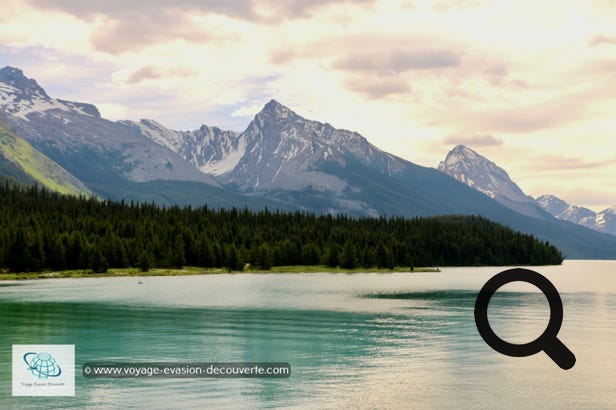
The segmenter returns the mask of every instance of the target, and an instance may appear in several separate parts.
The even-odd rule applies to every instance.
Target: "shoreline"
[[[118,268],[110,269],[105,273],[94,273],[90,270],[79,270],[13,273],[0,273],[0,281],[17,280],[17,281],[47,279],[84,278],[127,277],[175,276],[213,275],[224,274],[279,274],[292,273],[296,274],[309,273],[342,273],[346,274],[365,273],[397,273],[402,272],[411,273],[440,272],[440,268],[420,267],[412,269],[405,267],[400,267],[392,269],[366,268],[347,269],[339,268],[333,268],[322,265],[310,266],[299,265],[295,266],[277,266],[267,270],[249,268],[241,271],[237,271],[220,268],[210,268],[188,267],[179,269],[153,268],[146,272],[142,272],[139,268],[130,268],[122,269]]]

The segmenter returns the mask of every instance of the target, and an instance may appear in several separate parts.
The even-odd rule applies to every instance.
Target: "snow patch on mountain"
[[[218,176],[229,172],[236,167],[243,157],[245,155],[247,143],[245,138],[240,138],[236,148],[228,151],[220,159],[204,163],[204,164],[198,167],[202,172],[212,174]]]
[[[142,119],[140,122],[124,121],[119,121],[119,123],[138,129],[141,133],[159,144],[167,147],[176,152],[181,147],[183,138],[180,132],[171,130],[153,120]]]
[[[596,216],[596,213],[587,208],[571,205],[565,201],[553,195],[545,195],[537,197],[536,199],[542,208],[549,212],[559,219],[565,220],[579,224],[585,224],[582,222],[590,220],[588,219],[590,218],[594,220]]]
[[[0,70],[0,109],[9,114],[24,121],[29,121],[28,116],[33,113],[40,115],[44,115],[49,111],[56,110],[75,113],[95,117],[101,117],[98,111],[93,105],[50,98],[42,88],[35,81],[24,76],[21,70],[11,67],[5,67]]]
[[[204,173],[214,175],[221,175],[233,169],[245,154],[246,146],[246,140],[233,131],[225,131],[218,128],[205,125],[194,131],[178,131],[170,129],[155,121],[143,119],[139,122],[119,121],[124,125],[137,129],[141,134],[170,149],[192,163]]]
[[[74,104],[67,104],[55,99],[39,97],[33,97],[29,99],[16,99],[13,93],[15,91],[12,87],[4,85],[0,87],[0,108],[4,111],[12,115],[25,121],[29,121],[28,116],[33,113],[41,114],[51,110],[59,110],[69,112],[74,112],[82,115],[95,116]]]
[[[557,218],[585,226],[599,231],[616,235],[616,205],[597,213],[587,208],[569,204],[565,201],[553,195],[544,195],[537,198],[537,202],[547,211],[554,215]]]

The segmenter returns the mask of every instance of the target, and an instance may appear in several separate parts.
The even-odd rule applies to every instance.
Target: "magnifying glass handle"
[[[545,345],[544,348],[545,353],[562,369],[567,370],[573,367],[576,361],[576,357],[558,338],[554,338],[552,342]]]

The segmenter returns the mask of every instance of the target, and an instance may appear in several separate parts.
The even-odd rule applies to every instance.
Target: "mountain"
[[[568,204],[567,202],[553,195],[543,195],[536,199],[542,208],[556,217],[560,219],[565,220],[591,228],[599,231],[616,235],[616,205],[597,213],[587,208]]]
[[[592,224],[591,220],[594,221],[596,214],[595,212],[587,208],[575,206],[569,204],[563,200],[553,195],[544,195],[536,198],[537,201],[543,209],[560,219],[567,220],[574,223],[591,227],[588,223]]]
[[[241,190],[302,190],[308,188],[339,193],[350,187],[345,180],[324,169],[324,164],[337,164],[345,168],[347,161],[355,161],[384,175],[391,176],[403,170],[407,165],[406,161],[377,149],[362,136],[354,132],[336,129],[330,125],[305,119],[273,99],[257,114],[244,133],[238,137],[240,148],[235,157],[238,163],[226,173],[220,175],[223,181],[239,186]]]
[[[599,212],[596,218],[596,225],[598,230],[616,235],[616,205]]]
[[[266,196],[302,209],[320,212],[364,214],[379,215],[379,210],[356,194],[365,188],[351,185],[348,179],[330,171],[332,167],[350,168],[356,164],[386,177],[390,177],[406,168],[410,163],[379,150],[358,134],[350,131],[334,129],[331,125],[305,119],[272,99],[256,116],[243,133],[236,133],[206,126],[192,132],[180,132],[167,129],[151,120],[143,120],[139,123],[131,123],[146,136],[163,143],[207,173],[214,175],[224,184],[254,195]]]
[[[127,126],[103,119],[94,105],[50,98],[35,80],[25,77],[20,69],[6,67],[0,70],[0,109],[6,122],[11,126],[16,133],[79,179],[89,185],[103,184],[111,180],[123,180],[137,182],[164,180],[196,181],[215,186],[220,186],[213,178],[200,172],[196,167],[167,148],[154,142]]]
[[[104,198],[134,200],[171,204],[209,205],[213,207],[260,207],[283,208],[281,204],[266,199],[246,197],[240,193],[226,190],[211,176],[200,171],[197,167],[168,148],[143,135],[133,127],[104,119],[94,105],[51,98],[35,80],[26,77],[19,68],[5,67],[0,70],[0,119],[10,128],[12,133],[25,141],[35,150],[54,162],[67,172],[66,183],[72,178],[82,182],[90,191]],[[15,163],[5,159],[1,161],[11,173],[20,173],[19,167],[15,168]]]
[[[553,219],[551,214],[546,212],[531,196],[527,196],[522,190],[509,176],[505,170],[483,156],[463,145],[458,145],[449,152],[444,160],[438,166],[438,170],[447,174],[459,181],[489,196],[509,208],[526,215],[537,218],[547,220]]]
[[[159,144],[167,147],[195,165],[205,174],[219,175],[229,170],[229,167],[235,166],[234,154],[240,151],[238,138],[239,134],[233,131],[224,131],[217,127],[202,126],[196,131],[175,131],[167,128],[153,120],[142,119],[140,122],[120,121],[120,123],[136,130]]]
[[[616,206],[597,213],[587,208],[570,205],[564,201],[552,195],[541,196],[536,199],[526,195],[510,178],[505,170],[466,146],[458,145],[448,153],[445,160],[439,164],[438,169],[471,187],[485,194],[511,209],[529,216],[545,220],[557,219],[574,223],[601,232],[612,234],[616,234]]]
[[[4,120],[14,132],[101,197],[173,204],[207,205],[211,207],[240,207],[302,210],[319,214],[347,214],[353,216],[382,215],[411,217],[451,214],[480,215],[554,244],[569,258],[616,258],[616,237],[600,233],[553,217],[544,211],[541,220],[521,214],[436,169],[420,166],[380,150],[356,132],[333,128],[330,124],[309,120],[273,100],[266,104],[243,132],[226,131],[205,125],[195,131],[173,131],[152,120],[111,122],[101,117],[95,106],[50,98],[35,80],[26,78],[21,70],[8,67],[0,70],[0,120]]]
[[[25,140],[12,132],[7,124],[0,121],[0,170],[1,174],[29,184],[37,183],[51,190],[66,194],[90,196],[91,192],[84,184],[59,165],[35,149]]]
[[[214,131],[213,127],[204,126],[199,130],[187,132],[174,131],[150,120],[126,124],[140,129],[143,135],[161,142],[200,168],[214,176],[228,189],[235,189],[254,198],[267,198],[284,204],[291,209],[299,209],[319,213],[343,213],[356,216],[369,215],[398,215],[410,217],[449,214],[478,214],[555,244],[570,258],[612,258],[616,256],[616,239],[567,222],[559,221],[536,205],[531,208],[541,219],[532,218],[514,211],[472,188],[433,168],[422,167],[380,150],[357,133],[335,128],[329,124],[306,119],[276,101],[269,101],[255,117],[244,132]],[[532,205],[533,200],[521,194]]]

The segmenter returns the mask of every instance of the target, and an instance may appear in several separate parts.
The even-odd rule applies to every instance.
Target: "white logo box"
[[[75,396],[75,346],[63,344],[47,344],[45,345],[12,345],[12,396]]]

